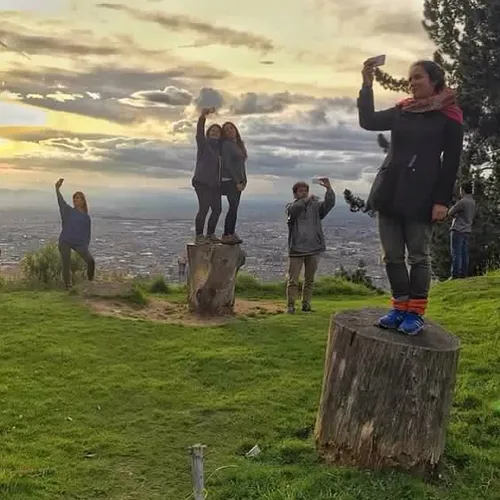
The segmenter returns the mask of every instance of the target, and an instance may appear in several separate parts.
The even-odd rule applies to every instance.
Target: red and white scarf
[[[457,105],[456,98],[456,94],[452,89],[446,88],[444,90],[427,98],[420,99],[412,98],[414,97],[407,98],[399,102],[398,105],[402,110],[415,113],[433,111],[440,111],[450,118],[462,124],[463,122],[463,114],[461,108]]]

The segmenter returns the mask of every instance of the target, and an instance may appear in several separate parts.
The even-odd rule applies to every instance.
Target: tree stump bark
[[[440,326],[428,320],[424,331],[417,336],[410,337],[391,331],[386,331],[374,326],[377,319],[385,312],[377,309],[364,309],[339,313],[332,318],[326,354],[323,387],[316,423],[315,435],[318,452],[327,463],[374,469],[396,468],[421,477],[431,477],[438,471],[444,450],[446,425],[453,397],[460,346],[457,338],[443,330]]]
[[[237,271],[244,263],[244,253],[239,245],[224,245],[220,244],[200,245],[188,244],[187,249],[189,266],[188,287],[188,301],[190,311],[203,316],[222,316],[234,314],[235,284]]]

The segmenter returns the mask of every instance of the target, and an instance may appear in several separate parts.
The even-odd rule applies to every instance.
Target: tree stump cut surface
[[[322,394],[316,422],[315,434],[318,451],[327,463],[374,469],[395,468],[423,477],[433,476],[438,470],[444,452],[446,424],[452,402],[460,346],[457,338],[443,330],[440,326],[428,320],[424,331],[414,338],[373,326],[384,311],[376,309],[363,309],[342,312],[332,317],[326,354]]]
[[[188,290],[188,301],[190,311],[202,316],[222,316],[234,314],[235,284],[237,271],[244,260],[244,254],[239,245],[198,245],[188,244],[187,250],[189,265]]]

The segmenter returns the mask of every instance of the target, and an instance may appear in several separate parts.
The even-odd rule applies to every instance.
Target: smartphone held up
[[[386,55],[379,55],[370,58],[365,61],[365,65],[367,66],[376,67],[382,66],[385,64],[386,60]]]

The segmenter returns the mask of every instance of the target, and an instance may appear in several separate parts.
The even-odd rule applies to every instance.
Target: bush
[[[370,286],[365,282],[357,283],[345,276],[337,276],[317,277],[314,288],[314,295],[319,296],[360,295],[372,295],[376,290],[374,286]],[[284,297],[286,293],[286,282],[263,282],[246,273],[242,273],[237,276],[235,290],[238,295],[250,298],[266,298]],[[299,288],[302,289],[302,283],[299,283]]]
[[[364,286],[368,289],[376,292],[383,293],[383,291],[379,289],[375,286],[371,277],[367,273],[366,266],[362,260],[359,263],[357,268],[353,270],[346,270],[342,265],[339,270],[336,274],[336,276],[346,281]]]
[[[141,287],[134,284],[132,288],[130,293],[128,294],[126,298],[129,302],[138,306],[144,306],[148,305],[149,300],[146,294]]]
[[[350,296],[369,295],[373,295],[375,291],[369,288],[364,284],[355,283],[341,276],[328,276],[317,279],[314,288],[314,295],[324,297],[346,295]]]
[[[168,284],[163,276],[158,276],[153,279],[153,280],[149,286],[149,292],[153,294],[165,294],[169,293],[170,289]]]
[[[235,289],[236,293],[247,297],[258,298],[281,296],[285,293],[285,283],[265,282],[260,281],[256,278],[246,273],[239,273],[236,279]]]
[[[31,284],[46,287],[53,287],[63,285],[62,274],[62,265],[57,243],[51,242],[44,246],[31,252],[26,253],[21,262],[21,267],[23,278]],[[71,261],[71,277],[73,284],[83,280],[86,272],[86,263],[74,252],[72,252]]]

